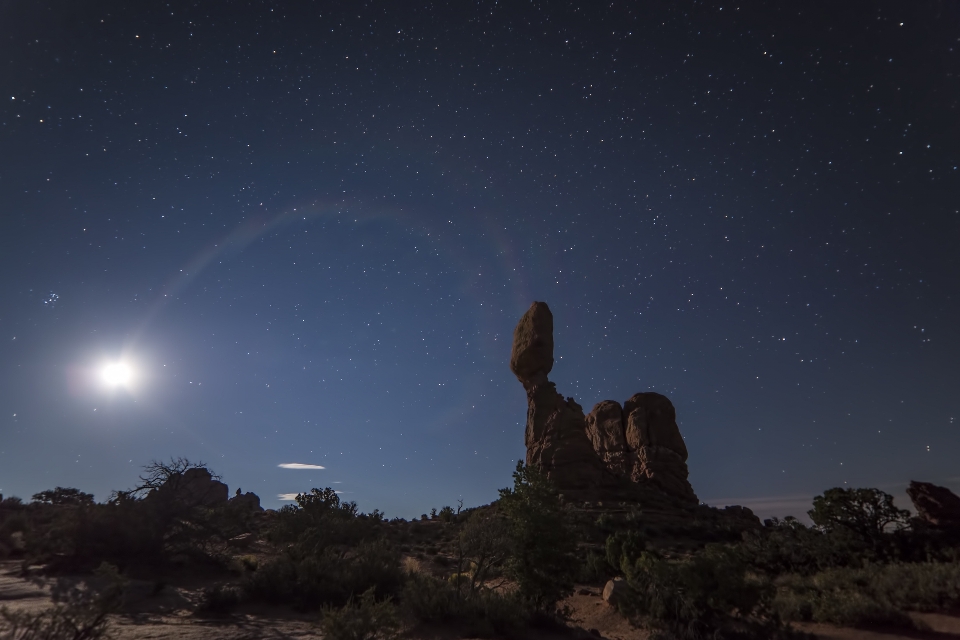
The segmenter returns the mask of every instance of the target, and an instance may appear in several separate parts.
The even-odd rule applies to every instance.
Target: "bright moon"
[[[132,372],[130,368],[127,364],[120,362],[106,364],[101,370],[101,380],[107,385],[113,387],[127,386],[130,382],[132,377]]]

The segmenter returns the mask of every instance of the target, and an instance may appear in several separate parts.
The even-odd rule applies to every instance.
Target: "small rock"
[[[615,578],[606,582],[602,595],[603,600],[612,606],[616,606],[625,596],[628,588],[626,582],[621,578]]]

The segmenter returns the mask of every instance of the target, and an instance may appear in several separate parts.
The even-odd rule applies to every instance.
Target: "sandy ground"
[[[822,624],[803,624],[795,625],[798,629],[815,635],[822,640],[896,640],[904,638],[923,640],[939,640],[960,639],[960,616],[924,613],[917,613],[911,615],[920,627],[924,627],[928,630],[920,631],[888,630],[878,629],[864,630],[860,629],[840,628]]]
[[[155,640],[218,640],[297,639],[320,638],[315,615],[300,614],[284,608],[244,607],[237,613],[220,617],[201,617],[193,613],[203,585],[198,583],[164,587],[158,591],[151,582],[133,580],[129,585],[127,601],[123,611],[111,617],[113,635],[118,640],[150,639]],[[625,618],[601,600],[599,588],[585,587],[566,600],[573,625],[583,630],[581,637],[591,636],[614,640],[646,640],[649,635],[646,631],[632,627]],[[796,627],[825,640],[895,640],[904,639],[939,640],[960,639],[960,616],[937,614],[915,614],[915,619],[929,630],[912,632],[839,628],[820,624],[803,624]],[[50,590],[55,581],[39,579],[25,579],[20,574],[19,562],[0,562],[0,606],[19,611],[38,611],[51,606]],[[449,640],[457,636],[441,629],[422,629],[414,637],[433,640]],[[555,637],[569,640],[571,636],[542,632],[530,634],[544,640]]]

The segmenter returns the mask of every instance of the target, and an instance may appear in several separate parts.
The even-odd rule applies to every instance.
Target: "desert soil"
[[[321,638],[314,615],[296,613],[286,608],[243,607],[236,613],[220,617],[202,617],[193,613],[204,585],[201,580],[165,586],[157,592],[152,582],[134,580],[129,584],[127,602],[123,611],[112,616],[112,631],[117,640],[151,639],[158,640],[237,640]],[[599,589],[586,586],[565,601],[571,612],[571,621],[575,626],[610,640],[646,640],[649,633],[631,626],[627,620],[602,600]],[[865,630],[841,628],[818,624],[802,624],[799,628],[824,640],[889,640],[910,639],[939,640],[960,639],[960,617],[940,614],[916,614],[915,618],[930,630],[921,632],[904,632],[900,630]],[[18,562],[0,562],[0,606],[19,611],[38,611],[52,605],[51,591],[55,580],[22,577]],[[416,636],[423,639],[444,640],[455,637],[442,629],[425,629]],[[553,634],[535,634],[545,640]]]

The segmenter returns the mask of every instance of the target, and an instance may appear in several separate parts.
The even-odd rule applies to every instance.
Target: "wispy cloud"
[[[322,470],[326,467],[319,465],[314,464],[294,463],[282,463],[277,466],[284,469],[307,470]]]

